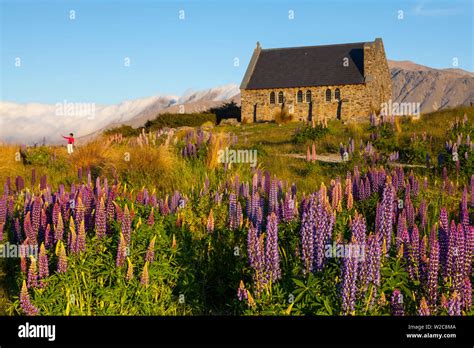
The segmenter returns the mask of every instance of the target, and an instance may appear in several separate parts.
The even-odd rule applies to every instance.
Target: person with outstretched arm
[[[68,143],[67,144],[67,148],[68,154],[72,154],[74,150],[73,149],[74,145],[74,141],[75,141],[73,133],[71,133],[70,132],[69,137],[65,136],[62,135],[63,138],[67,139]]]

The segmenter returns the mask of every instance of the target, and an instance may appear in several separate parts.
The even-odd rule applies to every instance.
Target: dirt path
[[[316,160],[318,161],[330,163],[339,163],[343,162],[339,154],[328,154],[326,155],[316,155]],[[296,154],[277,154],[277,156],[279,156],[295,158],[306,160],[306,155]]]
[[[341,163],[343,162],[340,155],[336,153],[331,153],[333,154],[317,155],[316,156],[316,160],[321,162],[332,163]],[[417,164],[395,163],[388,163],[389,166],[395,167],[400,166],[406,168],[426,168],[426,166],[425,165]],[[290,153],[288,154],[277,154],[277,156],[288,157],[306,160],[306,155]]]

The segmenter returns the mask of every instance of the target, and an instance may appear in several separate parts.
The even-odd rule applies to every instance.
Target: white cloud
[[[411,11],[410,13],[415,16],[426,16],[430,17],[451,16],[456,15],[462,13],[463,10],[459,8],[451,8],[453,7],[447,8],[428,8],[426,7],[424,2],[420,2],[422,3],[417,4]]]
[[[105,105],[89,104],[90,110],[94,110],[94,116],[86,114],[80,109],[73,109],[73,116],[68,116],[58,112],[58,105],[33,103],[25,104],[19,104],[8,102],[0,102],[0,141],[8,143],[23,143],[27,144],[42,143],[44,137],[47,143],[56,143],[62,141],[61,134],[66,135],[72,132],[77,137],[82,137],[104,128],[113,123],[120,123],[130,120],[151,105],[158,104],[162,108],[178,102],[184,104],[191,101],[207,100],[222,101],[229,99],[239,93],[238,85],[232,84],[223,86],[195,92],[189,91],[182,96],[156,96],[128,101],[113,105]],[[65,105],[64,100],[58,103]],[[76,101],[66,101],[67,103]]]

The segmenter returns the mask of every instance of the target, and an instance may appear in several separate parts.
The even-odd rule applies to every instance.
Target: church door
[[[308,121],[311,122],[312,120],[312,115],[313,103],[312,101],[308,103]]]
[[[254,104],[253,113],[253,122],[256,123],[257,121],[257,104]]]

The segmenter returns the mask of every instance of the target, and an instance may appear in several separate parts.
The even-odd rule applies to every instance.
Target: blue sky
[[[113,1],[90,0],[48,1],[1,0],[0,34],[1,42],[0,100],[23,103],[29,102],[56,103],[65,100],[108,104],[159,94],[181,94],[188,89],[203,89],[231,83],[240,83],[257,40],[266,48],[367,41],[382,36],[388,58],[398,60],[411,60],[417,63],[440,68],[451,67],[456,57],[460,68],[473,71],[473,4],[472,0],[426,1],[392,1],[388,0],[358,1],[280,1],[243,0],[235,1],[147,1],[143,0]],[[125,57],[130,57],[130,67],[124,67]],[[17,56],[21,59],[21,67],[14,67]],[[75,12],[75,20],[69,18],[71,9]],[[234,67],[234,60],[237,56],[240,66]],[[180,10],[184,10],[184,20],[179,18]],[[289,11],[294,11],[294,19],[289,18]]]

